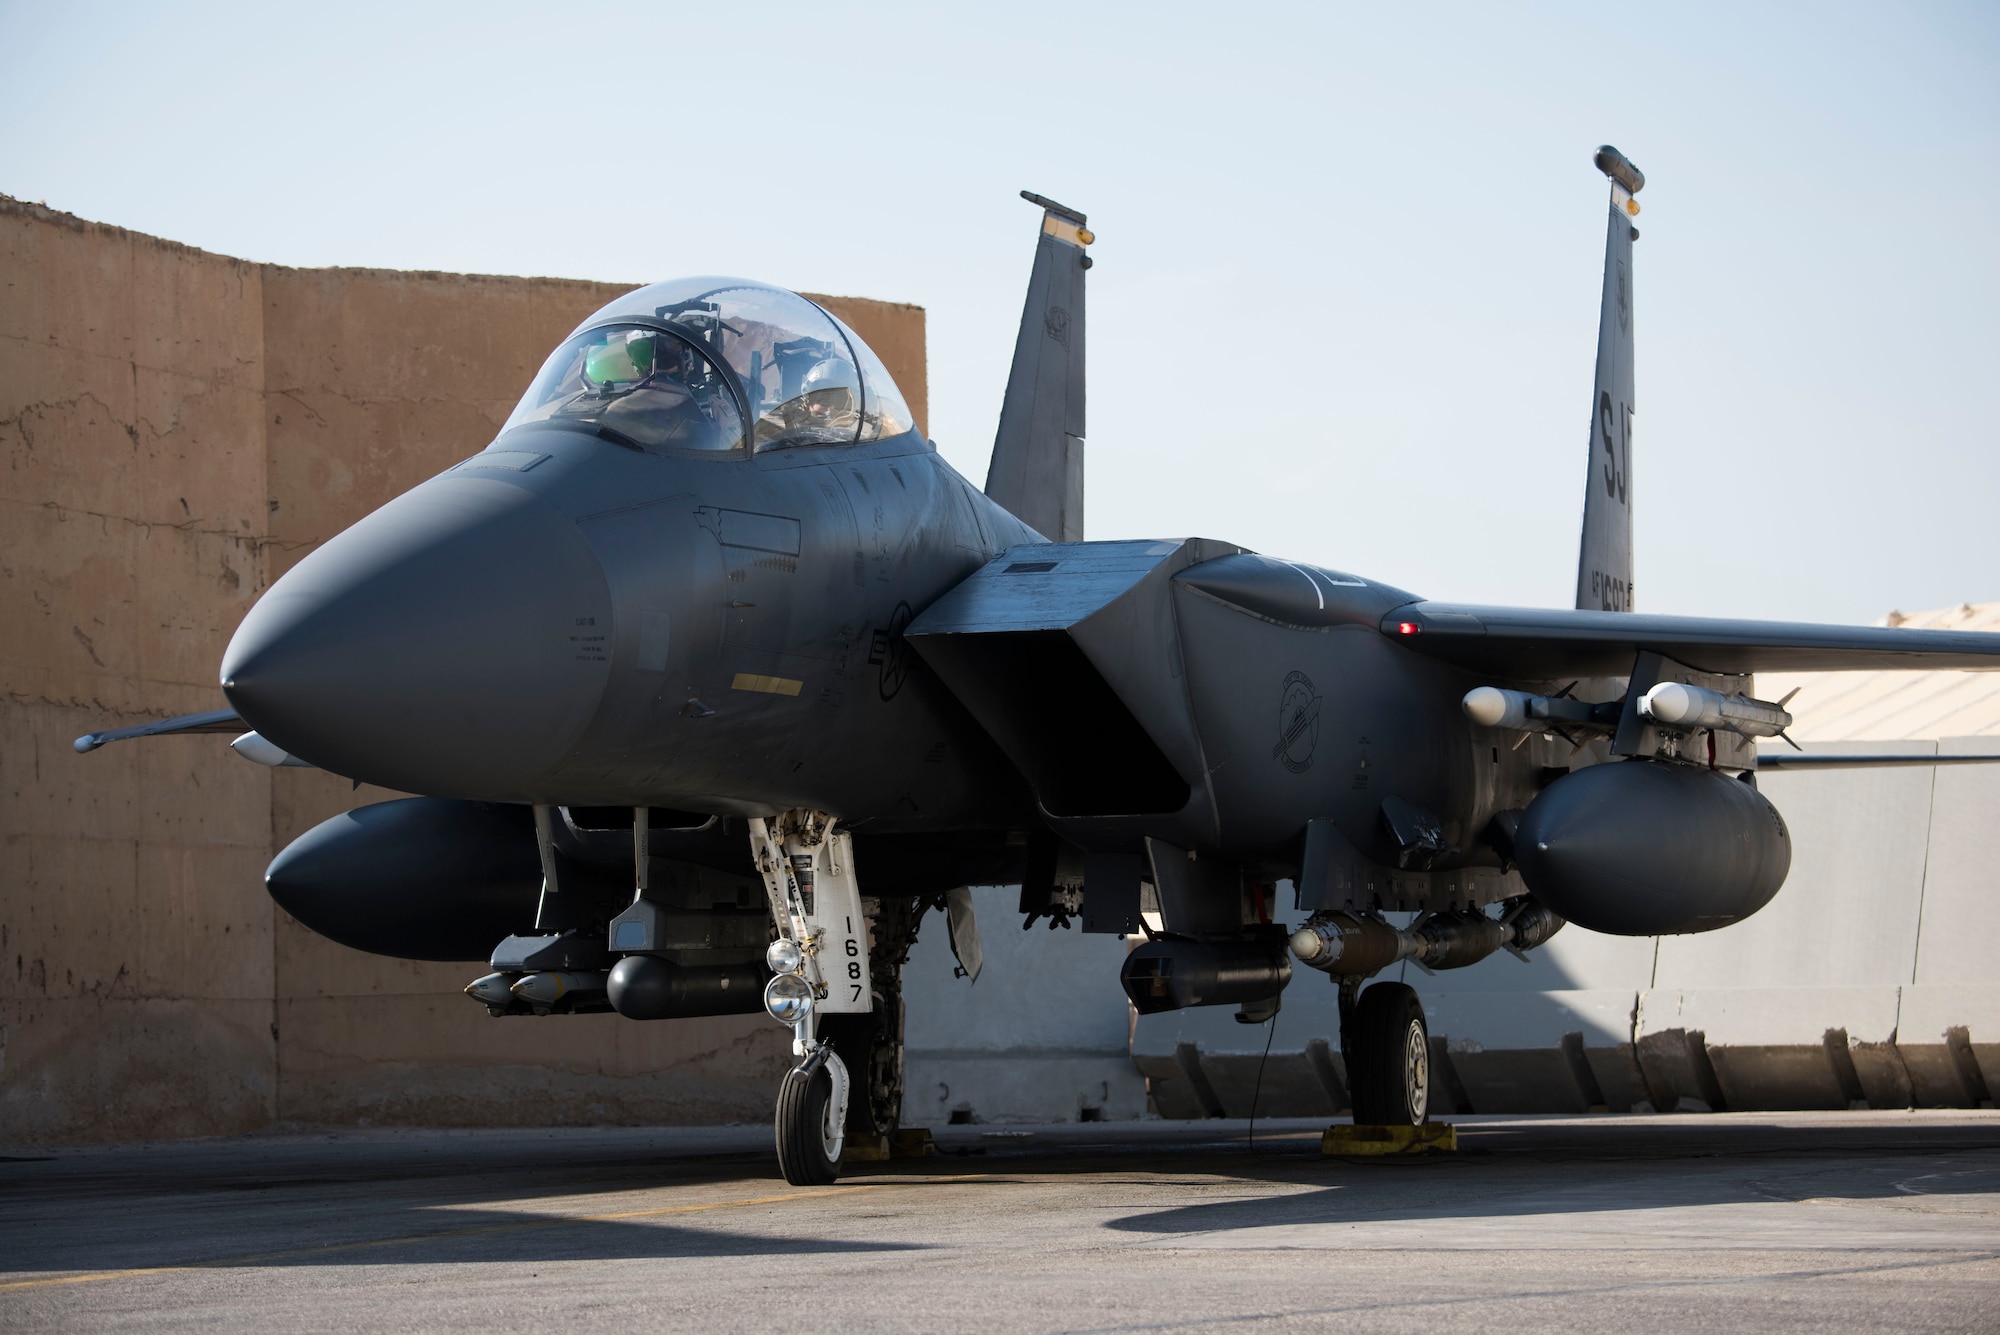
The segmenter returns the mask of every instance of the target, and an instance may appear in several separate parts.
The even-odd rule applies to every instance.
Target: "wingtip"
[[[77,737],[73,743],[73,748],[77,754],[86,754],[99,748],[103,743],[102,736],[93,733]]]

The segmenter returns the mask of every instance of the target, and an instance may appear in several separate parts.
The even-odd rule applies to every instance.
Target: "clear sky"
[[[0,0],[0,192],[252,260],[648,280],[694,272],[738,273],[800,288],[916,302],[929,308],[932,434],[957,468],[982,483],[1038,221],[1024,186],[1087,211],[1098,237],[1090,291],[1089,536],[1206,535],[1379,578],[1432,597],[1566,606],[1572,596],[1607,191],[1590,152],[1616,143],[1648,174],[1635,274],[1639,390],[1634,445],[1640,610],[1868,621],[1888,611],[2000,598],[2000,446],[1989,401],[2000,360],[2000,6],[1964,5],[802,4],[45,4]]]

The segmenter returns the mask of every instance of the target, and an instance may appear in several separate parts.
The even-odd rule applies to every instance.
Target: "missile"
[[[1560,696],[1552,697],[1487,686],[1468,691],[1461,704],[1466,717],[1477,725],[1527,732],[1547,732],[1559,730],[1608,732],[1616,729],[1621,708],[1620,702],[1596,703]]]
[[[1677,682],[1662,682],[1650,689],[1636,704],[1640,715],[1657,726],[1680,732],[1720,729],[1751,736],[1778,736],[1794,722],[1782,705]],[[1467,719],[1480,726],[1527,732],[1615,732],[1622,710],[1622,702],[1588,702],[1560,696],[1552,697],[1483,685],[1467,693],[1461,704]]]
[[[1794,718],[1779,704],[1752,699],[1740,694],[1728,695],[1697,686],[1672,681],[1656,684],[1638,701],[1638,713],[1658,726],[1683,732],[1715,728],[1750,736],[1778,736],[1793,724]]]

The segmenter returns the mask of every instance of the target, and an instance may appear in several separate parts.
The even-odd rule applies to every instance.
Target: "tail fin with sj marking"
[[[1052,541],[1080,541],[1084,538],[1085,326],[1085,272],[1092,264],[1084,249],[1094,238],[1085,226],[1086,215],[1024,190],[1022,197],[1044,208],[1041,232],[985,489],[987,496]]]
[[[1632,262],[1637,230],[1630,221],[1640,210],[1634,197],[1644,186],[1645,176],[1620,153],[1609,145],[1599,148],[1594,162],[1610,181],[1610,200],[1590,434],[1590,460],[1587,478],[1575,606],[1579,609],[1633,611],[1632,483],[1630,445],[1634,407],[1634,364]]]

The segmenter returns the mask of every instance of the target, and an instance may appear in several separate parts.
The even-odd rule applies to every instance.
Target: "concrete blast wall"
[[[270,903],[260,879],[273,852],[323,818],[387,795],[316,772],[248,765],[215,737],[157,738],[77,757],[70,742],[83,732],[221,705],[215,670],[230,633],[259,593],[315,545],[401,492],[485,445],[550,349],[584,315],[634,284],[357,270],[296,270],[232,259],[0,198],[0,433],[10,466],[0,489],[0,795],[0,1141],[62,1141],[231,1133],[274,1122],[407,1121],[468,1124],[763,1119],[787,1034],[761,1016],[643,1025],[604,1016],[495,1020],[457,993],[478,967],[400,962],[346,950],[308,932]],[[924,311],[912,306],[820,296],[883,357],[925,424]]]

